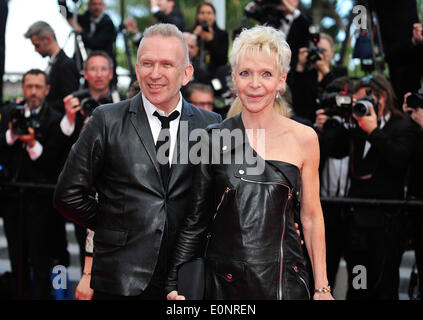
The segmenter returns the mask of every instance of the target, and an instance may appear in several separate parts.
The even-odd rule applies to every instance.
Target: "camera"
[[[36,117],[36,115],[33,110],[27,107],[20,105],[16,105],[12,111],[11,116],[12,130],[14,134],[20,136],[29,134],[29,128],[36,130],[40,127],[40,124]]]
[[[353,106],[352,111],[357,117],[361,117],[365,116],[370,115],[370,109],[372,105],[377,116],[378,112],[378,103],[376,99],[371,95],[371,90],[369,89],[367,90],[366,91],[366,96],[362,98],[357,100],[355,104]]]
[[[310,25],[309,29],[310,39],[308,50],[307,65],[309,66],[322,58],[319,56],[323,53],[322,48],[318,47],[318,43],[320,40],[320,27],[317,25],[312,24],[314,25]]]
[[[345,119],[349,119],[351,117],[353,101],[352,95],[344,92],[333,92],[329,93],[324,93],[319,100],[319,104],[324,107],[324,113],[328,116],[332,117],[334,116],[338,116]]]
[[[91,95],[90,91],[87,89],[83,89],[77,91],[71,94],[75,97],[79,99],[82,111],[85,117],[89,117],[97,106],[104,104],[112,102],[109,97],[110,96],[104,95],[100,96],[98,100],[94,99]]]
[[[203,31],[208,32],[209,32],[209,24],[205,21],[200,21],[199,24],[202,28]]]
[[[417,93],[413,93],[406,98],[406,102],[408,107],[413,109],[422,108],[423,108],[423,88],[421,88]]]
[[[281,20],[284,16],[282,11],[275,8],[281,4],[281,0],[256,0],[248,3],[244,8],[244,13],[247,18],[251,18],[257,20],[262,24],[266,24],[275,28],[279,29],[281,25]]]

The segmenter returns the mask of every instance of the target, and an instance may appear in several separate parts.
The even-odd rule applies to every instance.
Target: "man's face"
[[[84,77],[88,83],[88,89],[91,91],[103,91],[109,88],[109,84],[113,77],[113,71],[110,67],[108,59],[102,56],[92,56],[87,62],[86,70],[84,68]]]
[[[48,95],[50,87],[47,85],[45,76],[42,74],[35,75],[33,74],[29,74],[25,76],[24,81],[22,85],[22,89],[24,98],[28,105],[33,109],[37,109],[43,105],[46,97]]]
[[[165,0],[157,0],[157,6],[161,9],[159,10],[167,14],[172,10],[172,5],[171,1]]]
[[[322,49],[323,53],[322,52],[323,58],[323,59],[329,66],[331,63],[331,62],[334,52],[329,41],[323,38],[318,42],[318,47]]]
[[[136,66],[137,80],[139,81],[141,90],[147,99],[158,108],[166,112],[174,109],[179,101],[179,91],[181,86],[187,84],[191,78],[193,73],[193,68],[186,60],[186,54],[183,43],[179,38],[173,37],[151,36],[153,37],[144,38],[141,43],[138,55],[138,61]]]
[[[191,60],[196,56],[198,51],[198,47],[196,39],[194,37],[190,36],[184,34],[185,39],[187,43],[189,55],[190,60]]]
[[[45,39],[40,39],[40,38],[34,35],[35,36],[31,36],[30,40],[34,46],[35,51],[39,53],[42,57],[45,57],[50,55],[49,50],[50,42],[48,37],[43,38]]]
[[[89,10],[91,14],[94,18],[96,18],[102,14],[105,9],[105,5],[103,0],[91,0],[89,3]]]
[[[209,93],[204,91],[195,90],[191,95],[190,99],[190,103],[198,107],[205,109],[209,111],[213,111],[214,98],[212,97],[214,96]]]

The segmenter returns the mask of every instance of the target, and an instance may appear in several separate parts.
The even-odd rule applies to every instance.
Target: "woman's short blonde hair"
[[[235,69],[239,61],[246,52],[258,53],[259,52],[265,52],[269,54],[274,53],[278,65],[282,74],[284,75],[288,74],[291,57],[291,51],[289,46],[285,40],[283,32],[272,27],[268,26],[256,26],[250,29],[244,29],[236,38],[233,43],[233,44],[229,59],[233,70]]]
[[[236,68],[240,60],[246,52],[254,53],[263,52],[274,55],[278,66],[282,75],[287,75],[289,68],[291,57],[291,51],[286,41],[285,42],[283,32],[272,27],[266,26],[256,26],[250,29],[245,29],[238,35],[233,44],[229,59],[233,72]],[[285,86],[275,99],[274,108],[280,115],[288,116],[288,110],[286,100],[285,102],[281,95],[285,92]],[[242,111],[243,108],[241,100],[237,97],[233,103],[227,115],[228,118]]]

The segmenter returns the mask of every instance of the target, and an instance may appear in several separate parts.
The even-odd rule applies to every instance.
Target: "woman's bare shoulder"
[[[295,136],[299,141],[301,143],[311,143],[315,141],[317,141],[317,134],[313,128],[309,126],[300,123],[296,121],[289,118],[284,117],[284,121],[285,125]]]

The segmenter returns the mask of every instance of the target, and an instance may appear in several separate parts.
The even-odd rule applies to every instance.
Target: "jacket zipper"
[[[215,220],[217,213],[219,209],[227,195],[230,191],[231,189],[228,187],[227,186],[221,197],[221,199],[216,209],[216,211],[213,217],[213,221]],[[203,255],[206,255],[211,236],[211,233],[209,232],[206,237],[207,238],[206,243],[205,254]]]
[[[307,291],[308,297],[310,301],[311,297],[309,289],[305,281],[298,272],[298,267],[294,265],[293,268],[293,269],[296,273],[301,282],[303,283]]]
[[[280,264],[279,277],[278,290],[278,294],[277,298],[278,300],[282,300],[283,296],[282,284],[283,262],[283,243],[285,232],[285,215],[288,201],[287,203],[286,201],[285,206],[283,211],[282,222],[283,220],[282,229],[282,233],[280,245]],[[288,199],[289,201],[292,197],[292,190],[288,185],[276,182],[262,182],[254,181],[243,178],[241,178],[242,181],[259,184],[275,184],[279,185],[284,186],[289,189],[288,190]]]

